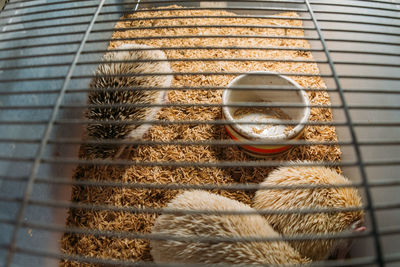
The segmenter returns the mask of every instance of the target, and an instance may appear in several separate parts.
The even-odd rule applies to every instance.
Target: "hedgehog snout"
[[[357,220],[355,221],[351,224],[351,228],[350,229],[354,232],[364,232],[366,230],[366,226],[365,226],[363,221],[361,220]]]

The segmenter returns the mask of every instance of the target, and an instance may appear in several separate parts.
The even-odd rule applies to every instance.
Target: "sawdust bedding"
[[[150,167],[133,166],[129,167],[79,166],[75,172],[74,180],[116,181],[125,183],[200,184],[261,183],[272,168],[242,168]],[[248,58],[249,61],[234,62],[220,61],[209,62],[199,61],[170,62],[173,72],[243,72],[261,70],[318,74],[319,70],[315,63],[299,63],[254,61],[250,59],[294,59],[313,60],[311,53],[302,51],[266,50],[195,49],[191,50],[164,50],[168,58],[193,59],[198,58]],[[146,240],[109,237],[66,233],[61,239],[62,252],[84,256],[141,261],[151,261],[149,242]],[[189,16],[224,16],[235,15],[230,12],[215,10],[187,10],[165,11],[156,10],[149,12],[139,12],[125,16],[125,18],[140,18],[162,16],[183,16],[187,19],[174,19],[121,21],[116,24],[116,28],[180,25],[261,25],[302,26],[301,20],[276,19],[226,18],[208,18],[196,19]],[[128,207],[164,207],[179,191],[173,190],[153,190],[110,187],[74,186],[71,200],[79,203]],[[242,152],[237,147],[161,145],[157,146],[142,145],[133,149],[129,159],[136,161],[199,162],[242,161],[255,160]],[[157,214],[146,214],[78,209],[70,209],[67,221],[67,226],[92,229],[149,233]],[[227,35],[304,36],[304,31],[296,29],[256,28],[163,28],[139,30],[115,31],[110,48],[133,41],[117,41],[118,38],[125,38],[154,36],[195,35]],[[167,47],[235,46],[242,47],[289,47],[310,48],[309,42],[300,39],[234,38],[198,38],[174,39],[162,38],[137,40],[134,42],[162,48]],[[146,140],[208,140],[229,139],[221,125],[154,125],[145,137]],[[221,119],[221,109],[213,107],[166,107],[159,112],[159,118],[163,120],[214,120]],[[273,160],[313,160],[338,161],[341,153],[338,146],[297,146],[289,153]],[[221,103],[222,90],[188,90],[184,91],[172,90],[168,95],[170,102],[179,103]],[[185,76],[174,76],[173,86],[226,86],[234,77],[233,75]],[[303,139],[310,141],[336,141],[335,128],[331,126],[306,126]],[[304,87],[317,88],[326,88],[323,80],[319,77],[294,76],[294,80]],[[250,205],[254,192],[236,191],[217,191],[215,192]],[[332,116],[330,109],[312,108],[310,121],[332,121]],[[330,105],[329,96],[323,91],[307,92],[312,104]],[[96,266],[70,261],[61,261],[60,266]],[[279,15],[297,18],[297,13],[284,13]],[[81,150],[81,157],[86,158],[85,151]]]

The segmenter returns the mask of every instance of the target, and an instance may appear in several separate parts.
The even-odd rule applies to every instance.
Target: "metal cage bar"
[[[24,211],[27,204],[32,193],[35,181],[44,152],[45,148],[50,137],[51,132],[56,118],[58,113],[58,110],[63,100],[64,94],[70,80],[76,64],[86,42],[89,37],[90,32],[99,13],[105,0],[101,0],[96,10],[84,36],[80,45],[71,64],[70,68],[61,88],[52,112],[51,117],[47,125],[39,147],[37,151],[25,190],[23,199],[20,204],[14,229],[11,236],[10,245],[5,263],[5,266],[7,267],[11,266],[11,263],[14,256],[17,243],[17,235],[19,230],[22,225],[23,221]]]
[[[341,84],[339,80],[339,77],[336,73],[335,67],[331,59],[330,53],[325,42],[325,39],[319,27],[318,22],[314,15],[313,9],[309,0],[305,0],[310,13],[313,19],[314,24],[319,36],[327,58],[329,62],[330,68],[339,92],[340,98],[343,106],[346,119],[350,132],[352,141],[354,142],[354,148],[356,153],[357,163],[361,172],[361,176],[364,188],[365,188],[367,202],[369,203],[369,212],[371,220],[371,224],[373,228],[372,232],[374,237],[374,242],[377,255],[377,261],[379,262],[380,266],[384,266],[383,256],[382,251],[380,240],[377,231],[377,224],[373,201],[371,196],[370,189],[368,185],[363,157],[362,157],[358,143],[358,139],[355,132],[353,122],[347,106],[346,100],[341,89]]]
[[[381,94],[398,97],[399,71],[400,64],[395,60],[400,56],[398,49],[400,33],[399,1],[382,0],[326,1],[322,0],[248,1],[233,0],[225,7],[210,7],[196,6],[200,1],[183,0],[179,1],[161,0],[146,1],[92,0],[80,1],[80,6],[71,0],[49,1],[14,0],[0,14],[0,38],[0,60],[4,63],[0,67],[0,97],[18,99],[28,95],[39,98],[55,98],[53,103],[0,102],[0,112],[49,112],[49,117],[36,119],[0,118],[0,146],[36,147],[35,154],[0,154],[0,169],[8,162],[30,166],[28,174],[0,173],[0,189],[3,182],[23,185],[23,194],[19,196],[0,195],[0,203],[19,206],[14,219],[0,217],[0,225],[13,228],[9,242],[0,242],[0,251],[6,252],[5,267],[13,266],[14,259],[21,255],[32,257],[116,266],[205,266],[193,264],[157,264],[152,262],[109,259],[55,252],[41,248],[27,248],[18,240],[20,232],[32,230],[50,233],[69,233],[102,237],[153,240],[193,241],[193,237],[166,236],[136,231],[114,231],[75,227],[52,222],[24,220],[24,212],[31,207],[59,209],[75,209],[150,214],[233,214],[237,215],[260,214],[298,214],[329,213],[362,210],[370,217],[371,229],[361,234],[336,234],[285,236],[276,238],[232,237],[227,238],[199,237],[198,242],[256,242],[343,238],[372,239],[376,256],[362,256],[340,261],[329,260],[313,263],[309,266],[384,266],[400,262],[399,253],[385,253],[383,239],[400,233],[400,227],[379,227],[379,213],[400,210],[400,202],[374,201],[373,191],[400,186],[400,180],[387,175],[381,180],[372,180],[368,172],[369,168],[396,167],[400,165],[399,158],[366,158],[364,149],[378,147],[399,148],[400,142],[397,137],[391,139],[364,137],[357,131],[361,128],[370,131],[380,127],[395,132],[400,126],[400,121],[391,119],[370,121],[358,118],[353,114],[359,112],[399,112],[400,105],[378,101]],[[354,157],[340,162],[325,161],[308,163],[248,160],[244,161],[149,161],[110,159],[86,159],[48,154],[49,148],[56,146],[102,145],[195,146],[207,146],[221,148],[238,146],[236,141],[215,139],[205,140],[97,140],[53,135],[58,127],[80,127],[92,124],[137,125],[145,123],[153,125],[227,125],[234,124],[224,119],[210,120],[122,120],[106,121],[59,116],[64,112],[81,112],[88,108],[120,108],[163,107],[167,108],[276,107],[303,108],[305,105],[282,103],[255,103],[235,104],[175,102],[159,104],[90,104],[65,102],[66,98],[90,93],[94,90],[81,84],[95,77],[90,71],[102,62],[99,57],[110,50],[100,45],[118,41],[144,41],[162,39],[190,39],[235,38],[289,40],[304,40],[311,44],[309,48],[272,46],[265,47],[253,46],[171,46],[161,48],[166,51],[215,50],[297,51],[314,54],[314,60],[282,58],[207,57],[197,58],[169,58],[165,60],[138,60],[110,61],[109,63],[170,62],[219,62],[234,63],[247,62],[319,64],[319,75],[288,71],[279,74],[303,77],[321,77],[328,81],[326,88],[303,88],[308,92],[326,92],[340,100],[329,105],[311,104],[307,107],[317,109],[328,108],[333,112],[342,112],[342,118],[331,121],[311,121],[303,123],[296,120],[287,121],[287,125],[334,126],[349,132],[348,136],[331,141],[313,141],[301,140],[277,142],[265,141],[243,141],[241,145],[253,145],[336,146],[353,151]],[[35,196],[35,186],[111,188],[154,190],[219,190],[253,192],[259,189],[292,190],[322,188],[355,188],[364,191],[366,203],[360,207],[341,208],[295,209],[280,211],[267,209],[254,212],[229,211],[216,213],[208,210],[178,210],[145,206],[123,206],[75,201],[63,201]],[[50,166],[65,167],[70,166],[111,166],[220,168],[224,169],[287,166],[325,166],[354,168],[360,173],[361,181],[334,185],[268,186],[241,183],[219,184],[196,184],[175,182],[168,184],[96,180],[72,180],[66,175],[45,175],[38,170]],[[114,32],[196,28],[207,29],[248,28],[304,31],[304,36],[286,35],[210,35],[140,36],[121,38],[106,38]],[[271,19],[299,21],[303,26],[236,24],[177,25],[128,27],[116,29],[110,25],[115,23],[173,19]],[[236,15],[208,16],[177,16],[130,18],[120,17],[135,12],[146,14],[154,10],[143,10],[138,7],[166,6],[177,3],[184,5],[184,10],[201,11],[207,10],[237,12]],[[157,88],[107,88],[112,92],[135,90],[217,91],[227,89],[227,86],[192,86],[188,85]],[[135,76],[164,75],[210,76],[239,75],[245,72],[186,71],[169,73],[140,73]],[[40,135],[28,137],[14,136],[3,130],[9,127],[40,127],[44,129]],[[368,94],[377,99],[374,103],[351,102],[347,99],[352,94],[362,97]],[[254,90],[289,91],[294,88],[263,86]],[[298,12],[299,18],[270,14],[285,11]],[[51,74],[43,72],[50,68],[66,69],[65,73]],[[338,67],[360,69],[365,71],[340,71]],[[160,10],[171,12],[183,9],[168,7]],[[349,86],[349,81],[363,80],[356,86]],[[237,124],[263,124],[258,122],[242,121]],[[133,75],[111,75],[108,77],[124,77]],[[53,85],[44,88],[41,83]],[[16,89],[11,86],[17,84],[22,85]],[[159,48],[146,48],[142,50],[154,50]],[[228,2],[216,0],[217,4]],[[370,72],[380,68],[381,72]],[[382,31],[383,26],[390,30]],[[65,45],[70,47],[63,52]],[[340,47],[331,44],[340,43]]]

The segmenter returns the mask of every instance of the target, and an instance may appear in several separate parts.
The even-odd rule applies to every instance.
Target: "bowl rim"
[[[230,107],[224,106],[229,103],[227,97],[229,92],[229,88],[233,87],[236,82],[245,77],[250,75],[257,74],[264,74],[270,76],[277,76],[287,81],[298,89],[302,100],[305,106],[305,110],[304,114],[301,119],[299,124],[298,124],[287,134],[283,134],[272,136],[265,136],[265,137],[246,131],[242,128],[240,124],[234,123],[230,124],[232,129],[236,131],[242,136],[246,139],[256,139],[271,140],[280,141],[285,140],[292,139],[298,135],[304,128],[304,124],[308,121],[310,114],[310,102],[307,94],[299,84],[292,79],[284,75],[275,72],[265,71],[252,71],[247,73],[240,75],[236,77],[228,84],[227,88],[223,91],[222,98],[222,105],[223,103],[222,111],[223,117],[228,121],[234,121],[234,120],[228,109]]]

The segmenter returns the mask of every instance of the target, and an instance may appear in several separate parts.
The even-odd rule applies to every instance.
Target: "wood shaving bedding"
[[[138,43],[158,47],[188,47],[217,46],[221,49],[163,50],[170,59],[222,58],[226,59],[243,58],[249,61],[174,61],[169,63],[174,72],[225,72],[270,71],[319,74],[318,66],[314,63],[252,61],[252,59],[292,59],[313,60],[311,53],[303,51],[248,49],[222,49],[225,47],[287,47],[310,48],[309,42],[301,39],[255,38],[176,38],[144,39],[132,41],[117,41],[118,38],[147,37],[152,36],[200,35],[304,36],[303,31],[296,29],[217,27],[203,28],[160,28],[154,29],[117,31],[124,28],[181,25],[259,25],[302,26],[301,20],[294,20],[299,16],[295,13],[282,13],[277,15],[291,17],[295,19],[207,18],[195,19],[190,16],[229,16],[235,13],[217,10],[181,10],[171,11],[155,10],[150,12],[139,12],[127,15],[122,18],[134,18],[182,16],[186,19],[158,19],[123,21],[117,23],[110,49],[125,43]],[[111,181],[131,183],[188,184],[201,184],[260,183],[273,168],[244,168],[240,167],[224,168],[186,167],[152,167],[134,166],[130,167],[78,166],[73,179],[80,180]],[[149,244],[147,240],[121,238],[65,233],[61,241],[63,253],[85,256],[140,261],[151,261]],[[240,161],[256,160],[241,152],[236,146],[208,146],[142,145],[134,148],[130,156],[132,161],[201,162]],[[156,190],[87,186],[74,186],[72,200],[80,203],[100,205],[109,205],[125,207],[145,207],[162,208],[180,191],[174,190]],[[78,209],[70,209],[66,226],[90,229],[149,233],[157,214],[149,214]],[[149,140],[171,141],[176,140],[192,141],[229,139],[222,126],[214,125],[192,124],[194,125],[154,125],[144,139]],[[172,121],[181,120],[221,120],[221,109],[217,107],[166,107],[159,112],[159,119]],[[273,160],[288,160],[339,161],[341,153],[338,146],[318,146],[297,146],[289,153]],[[168,95],[169,101],[175,103],[221,103],[222,90],[171,90]],[[232,75],[175,75],[172,86],[225,86],[236,76]],[[304,139],[308,141],[337,141],[334,126],[305,126]],[[291,76],[302,87],[319,88],[327,88],[320,77]],[[254,191],[213,191],[250,205]],[[311,108],[310,121],[332,121],[331,111],[327,108]],[[330,105],[328,93],[322,91],[308,92],[311,104]],[[59,266],[99,266],[69,261],[61,261]],[[91,157],[81,150],[81,158]]]

